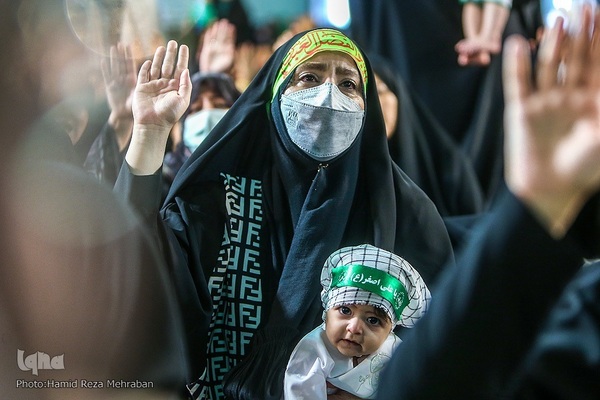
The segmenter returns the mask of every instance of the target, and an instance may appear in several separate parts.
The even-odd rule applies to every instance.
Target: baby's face
[[[391,331],[392,327],[391,321],[378,310],[374,307],[370,305],[356,305],[344,305],[333,307],[326,312],[326,334],[328,339],[338,350],[342,354],[349,357],[359,357],[371,354],[377,350],[383,343]]]

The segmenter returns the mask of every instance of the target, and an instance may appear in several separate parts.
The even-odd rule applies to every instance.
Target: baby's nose
[[[347,329],[347,330],[353,334],[361,334],[363,331],[363,324],[364,324],[362,320],[358,318],[353,318],[348,322]]]

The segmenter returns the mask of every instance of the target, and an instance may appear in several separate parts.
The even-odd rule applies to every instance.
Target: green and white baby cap
[[[383,309],[389,317],[393,324],[411,328],[427,311],[431,298],[431,294],[419,273],[403,258],[390,252],[368,244],[363,245],[341,248],[330,255],[324,264],[321,276],[322,291],[320,295],[325,312],[335,306],[354,304],[360,304],[369,305]]]

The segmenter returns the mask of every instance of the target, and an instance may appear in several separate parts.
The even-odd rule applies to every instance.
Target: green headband
[[[340,287],[355,287],[377,295],[389,301],[394,309],[397,319],[401,321],[401,316],[404,309],[409,304],[409,297],[405,287],[399,280],[386,272],[378,269],[357,264],[352,265],[340,266],[332,269],[332,281],[329,289]]]
[[[366,95],[367,79],[367,73],[366,64],[362,54],[354,42],[337,30],[329,29],[317,29],[307,33],[298,40],[290,49],[284,58],[273,88],[273,100],[278,89],[284,81],[295,68],[316,54],[323,51],[336,51],[345,53],[351,56],[355,62],[357,66],[363,81],[363,88]]]

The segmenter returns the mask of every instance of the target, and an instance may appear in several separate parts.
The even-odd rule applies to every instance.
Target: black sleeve
[[[131,173],[128,164],[124,162],[117,180],[114,189],[122,199],[128,202],[138,213],[145,223],[156,242],[156,246],[165,258],[167,270],[171,281],[175,288],[177,302],[182,315],[187,346],[190,359],[190,370],[193,377],[198,377],[204,368],[207,334],[212,308],[207,281],[202,273],[194,273],[197,269],[190,267],[190,257],[200,257],[197,253],[202,243],[212,239],[199,234],[195,236],[191,251],[188,236],[188,231],[177,210],[166,207],[162,216],[160,212],[162,177],[160,168],[154,175],[142,176],[136,176]],[[173,203],[172,208],[178,208]]]
[[[544,318],[566,284],[582,265],[582,251],[569,236],[559,241],[552,239],[527,210],[514,196],[507,192],[497,203],[494,209],[483,217],[475,228],[469,241],[457,258],[456,267],[446,270],[440,280],[428,314],[408,333],[382,375],[379,388],[392,386],[395,390],[379,390],[378,399],[475,398],[489,398],[506,386],[509,377],[529,348]]]
[[[589,259],[600,258],[600,228],[600,194],[595,194],[586,204],[578,216],[568,234],[581,245],[584,252],[584,256]]]
[[[600,292],[600,262],[595,262],[583,268],[567,287],[551,313],[539,336],[538,336],[509,391],[510,399],[597,399],[600,392],[600,353],[598,348],[600,333],[600,302],[598,301]]]
[[[159,211],[161,199],[161,169],[157,170],[154,174],[145,176],[139,176],[131,173],[129,165],[124,161],[115,184],[114,190],[118,196],[127,202],[134,208],[145,223],[149,226],[156,226],[156,222],[159,217]]]
[[[107,122],[101,130],[99,134],[92,144],[84,163],[84,169],[101,181],[106,182],[111,185],[114,185],[123,162],[124,158],[124,153],[119,150],[114,129]]]

